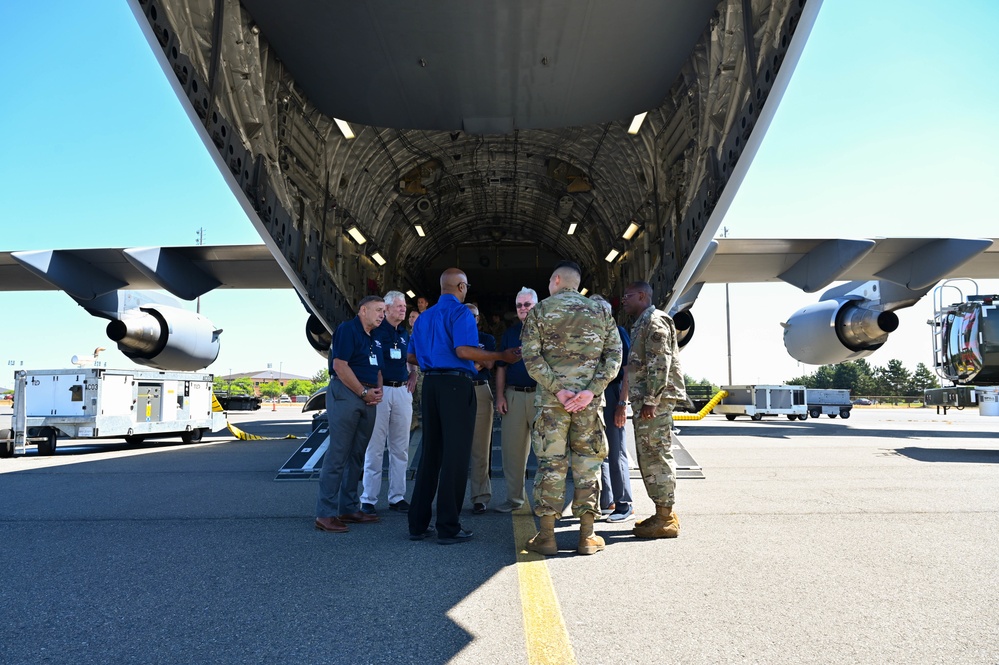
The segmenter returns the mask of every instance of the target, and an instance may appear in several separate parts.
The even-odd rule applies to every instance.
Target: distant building
[[[276,381],[283,387],[292,380],[311,381],[313,377],[302,376],[293,374],[286,372],[281,372],[271,369],[267,369],[259,371],[236,373],[229,375],[217,375],[217,378],[226,381],[234,381],[238,379],[248,378],[252,381],[254,388],[254,395],[260,396],[259,385]]]

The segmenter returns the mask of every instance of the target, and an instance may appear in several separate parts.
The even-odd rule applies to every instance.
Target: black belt
[[[475,386],[479,386],[484,385],[488,383],[488,381],[484,380],[473,380],[473,385]]]
[[[517,386],[507,386],[515,391],[520,392],[535,392],[537,387]]]
[[[407,381],[396,382],[398,381],[383,381],[383,385],[390,387],[402,387],[407,385]]]
[[[361,385],[365,387],[374,389],[378,387],[376,384],[372,384],[363,382],[359,382]]]
[[[424,372],[425,375],[433,375],[454,376],[458,376],[466,378],[471,379],[471,376],[466,372],[458,370],[443,370],[431,369]]]

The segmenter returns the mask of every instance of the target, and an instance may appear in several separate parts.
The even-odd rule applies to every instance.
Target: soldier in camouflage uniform
[[[647,282],[635,282],[626,287],[623,299],[623,308],[630,315],[638,317],[631,330],[631,348],[628,360],[629,388],[638,461],[647,492],[657,507],[655,515],[636,524],[633,533],[640,538],[672,538],[678,535],[680,521],[673,510],[675,489],[675,464],[672,452],[672,409],[675,404],[686,399],[683,375],[679,365],[677,337],[673,319],[652,304],[653,290]]]
[[[573,514],[580,518],[580,534],[577,552],[590,555],[604,549],[604,540],[593,534],[593,520],[599,513],[599,488],[601,463],[608,453],[601,415],[604,389],[616,375],[622,362],[622,344],[613,319],[601,305],[578,293],[581,274],[576,263],[562,262],[556,268],[549,282],[551,296],[535,306],[525,320],[521,337],[523,358],[527,371],[538,384],[535,402],[537,413],[532,430],[532,446],[539,463],[534,485],[535,514],[540,517],[541,529],[525,546],[528,550],[550,555],[557,553],[553,524],[564,506],[567,469],[571,463],[575,488],[572,504]]]

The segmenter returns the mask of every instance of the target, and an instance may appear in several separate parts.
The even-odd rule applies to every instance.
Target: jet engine
[[[321,355],[325,358],[328,358],[332,340],[332,336],[325,326],[315,314],[311,313],[306,325],[306,336],[311,346]]]
[[[784,344],[789,354],[800,362],[815,365],[835,364],[866,357],[883,345],[891,332],[895,331],[899,324],[898,316],[890,311],[880,311],[869,308],[872,302],[862,299],[837,298],[821,301],[800,309],[784,323]]]
[[[692,313],[688,310],[682,310],[675,313],[672,317],[677,331],[677,342],[679,347],[682,348],[692,339],[695,329],[695,321]]]
[[[222,330],[216,329],[211,321],[197,313],[165,305],[151,304],[123,311],[121,317],[110,322],[106,329],[108,337],[117,344],[122,353],[138,364],[165,370],[192,371],[207,367],[218,357],[220,346],[219,337]]]

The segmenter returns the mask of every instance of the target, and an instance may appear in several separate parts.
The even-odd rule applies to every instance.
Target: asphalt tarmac
[[[406,516],[386,510],[383,488],[380,524],[355,526],[345,535],[313,530],[316,482],[274,482],[275,472],[299,445],[297,440],[237,441],[225,431],[193,446],[174,441],[82,446],[61,440],[56,456],[0,459],[0,663],[439,663],[542,663],[546,653],[525,632],[524,603],[545,593],[525,582],[510,514],[463,515],[463,524],[476,533],[471,543],[449,546],[407,540]],[[682,534],[674,541],[639,541],[629,535],[633,523],[597,526],[609,545],[595,556],[575,555],[576,520],[558,522],[559,554],[538,565],[548,574],[574,660],[579,663],[999,663],[999,420],[964,411],[855,409],[852,419],[726,421],[719,416],[680,424],[683,444],[705,471],[705,480],[680,480],[677,495]],[[253,434],[308,434],[310,416],[285,405],[276,410],[232,414],[232,423]],[[640,481],[631,481],[640,518],[653,511]],[[493,481],[494,504],[505,498],[502,479]],[[11,410],[0,406],[0,428]]]

